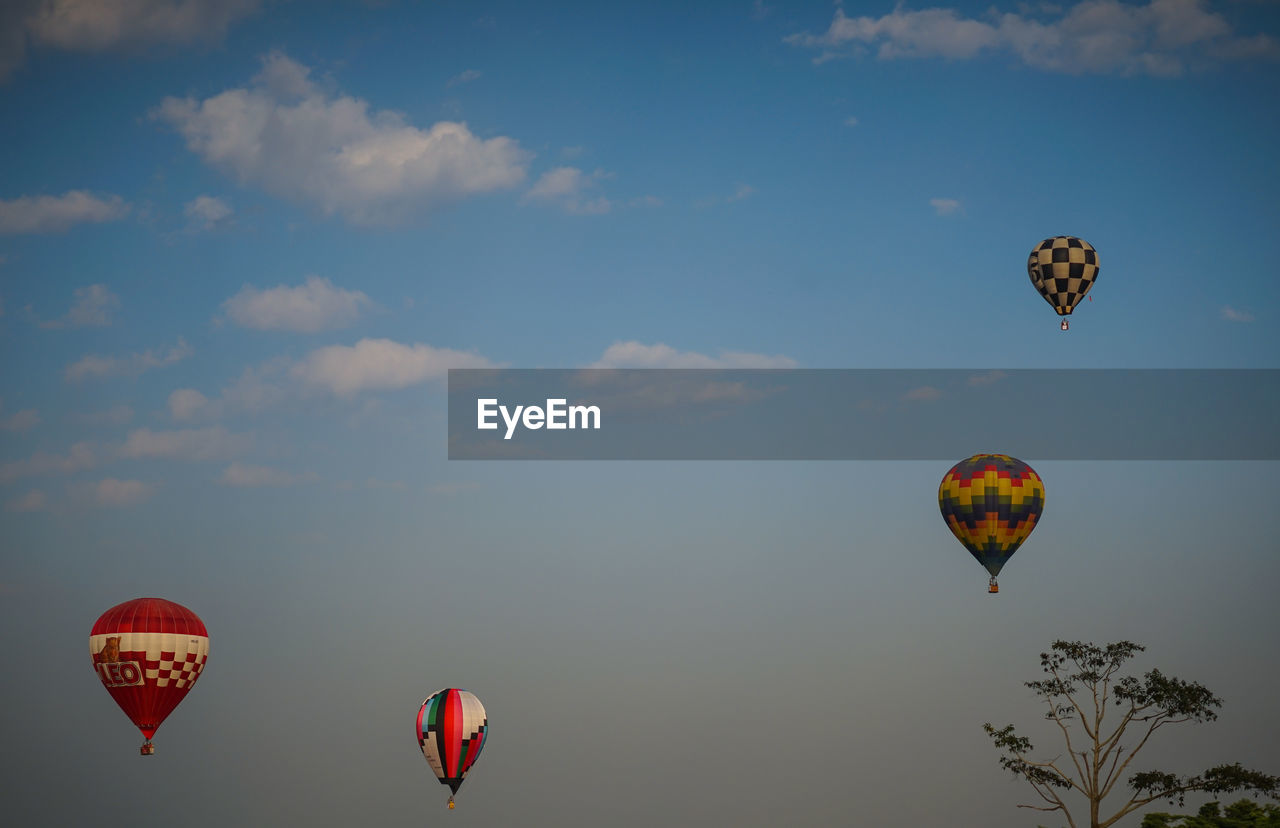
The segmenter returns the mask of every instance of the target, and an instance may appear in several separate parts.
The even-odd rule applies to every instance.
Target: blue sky
[[[3,764],[17,812],[55,825],[85,821],[92,802],[133,785],[155,788],[159,810],[181,802],[180,781],[196,776],[218,794],[189,824],[415,823],[445,799],[407,734],[418,702],[444,685],[472,689],[489,707],[493,737],[450,818],[477,825],[1028,824],[1027,794],[1002,773],[979,725],[1037,718],[1021,682],[1038,677],[1037,654],[1057,637],[1148,643],[1150,665],[1203,681],[1228,701],[1220,722],[1153,747],[1151,766],[1187,771],[1222,760],[1280,769],[1280,721],[1271,702],[1277,659],[1275,463],[1032,463],[1046,480],[1046,519],[1002,575],[998,599],[936,513],[937,463],[451,463],[446,460],[444,380],[448,367],[1276,368],[1279,285],[1269,265],[1280,209],[1280,8],[1270,0],[911,5],[824,2],[640,4],[25,0],[0,10],[0,621],[35,646],[26,676],[1,682],[6,732],[30,751]],[[152,593],[192,607],[211,629],[209,671],[158,734],[157,762],[134,761],[136,733],[87,670],[82,639],[103,609]],[[1099,250],[1101,276],[1065,335],[1024,272],[1030,247],[1052,234],[1080,235]]]

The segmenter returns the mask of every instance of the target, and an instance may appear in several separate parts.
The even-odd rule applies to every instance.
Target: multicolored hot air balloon
[[[442,784],[449,786],[451,791],[447,807],[454,808],[454,797],[487,741],[487,717],[484,707],[475,695],[466,690],[447,688],[434,693],[424,701],[417,715],[415,731],[423,754]]]
[[[956,464],[943,478],[938,493],[940,510],[952,533],[990,574],[989,592],[998,593],[997,575],[1008,560],[1032,532],[1043,513],[1045,490],[1040,476],[1026,464],[1013,457],[997,454],[978,454]]]
[[[158,598],[138,598],[120,604],[104,612],[92,626],[89,644],[94,670],[115,701],[143,734],[145,741],[141,748],[142,755],[153,755],[154,749],[151,740],[159,726],[188,693],[203,671],[209,650],[209,641],[205,625],[195,613],[176,603]]]
[[[1099,272],[1098,256],[1094,248],[1087,242],[1073,236],[1056,236],[1044,240],[1032,250],[1028,260],[1028,271],[1032,284],[1062,318],[1061,330],[1068,330],[1069,326],[1066,318],[1089,291]]]

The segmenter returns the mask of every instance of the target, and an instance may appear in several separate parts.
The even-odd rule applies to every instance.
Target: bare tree
[[[1130,765],[1155,732],[1166,725],[1216,720],[1221,701],[1200,684],[1166,676],[1154,669],[1141,678],[1118,675],[1124,663],[1146,648],[1128,641],[1103,645],[1058,640],[1040,660],[1047,679],[1024,683],[1047,703],[1046,719],[1057,724],[1066,742],[1066,753],[1047,761],[1031,761],[1032,743],[1015,733],[1013,724],[999,729],[988,723],[983,728],[1003,754],[1000,764],[1029,783],[1044,804],[1018,806],[1049,812],[1061,812],[1071,827],[1107,828],[1123,817],[1161,798],[1182,805],[1188,792],[1220,793],[1244,790],[1274,796],[1280,788],[1280,778],[1244,768],[1239,763],[1219,765],[1187,777],[1154,769],[1134,773]],[[1088,804],[1088,822],[1078,822],[1062,796],[1073,791],[1084,796]],[[1102,816],[1103,800],[1113,793],[1129,795],[1110,816]],[[1128,787],[1115,791],[1122,779]],[[1128,732],[1129,742],[1120,741]]]

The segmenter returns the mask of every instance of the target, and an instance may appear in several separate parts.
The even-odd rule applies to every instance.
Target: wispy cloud
[[[153,431],[150,427],[132,430],[118,453],[120,457],[138,459],[155,458],[192,461],[214,460],[235,456],[249,449],[252,441],[248,435],[231,433],[222,425],[207,428]]]
[[[597,181],[611,176],[600,169],[589,175],[574,167],[564,166],[553,169],[543,174],[523,197],[522,201],[556,205],[570,213],[583,215],[608,213],[612,208],[612,203],[605,197],[588,198],[584,193],[595,186]]]
[[[334,345],[314,350],[291,368],[291,375],[306,386],[323,389],[340,396],[348,396],[362,391],[403,389],[430,380],[444,378],[449,368],[486,368],[495,366],[482,356],[422,344],[406,345],[387,339],[362,339],[352,346]]]
[[[41,422],[37,409],[23,409],[0,419],[0,431],[24,432],[33,428]]]
[[[929,386],[922,386],[910,390],[903,395],[903,399],[907,401],[918,402],[932,402],[942,397],[944,392],[935,387]]]
[[[43,491],[37,490],[33,490],[20,497],[6,502],[6,510],[13,512],[32,512],[44,510],[47,504],[46,497]]]
[[[226,468],[219,479],[220,483],[227,486],[252,488],[269,487],[286,487],[299,484],[316,482],[319,478],[314,473],[302,474],[295,474],[279,469],[236,462]]]
[[[73,305],[63,317],[41,323],[41,327],[51,329],[107,326],[111,324],[111,316],[120,306],[119,297],[109,291],[105,284],[95,284],[73,290]]]
[[[71,474],[92,468],[96,464],[97,456],[91,443],[81,442],[71,446],[65,455],[50,454],[38,450],[29,459],[13,461],[0,465],[0,483],[7,484],[24,477],[60,474]]]
[[[172,419],[179,421],[187,421],[195,418],[203,411],[207,409],[209,402],[205,395],[195,389],[186,388],[173,391],[168,398],[168,406]]]
[[[799,364],[789,357],[765,355],[745,352],[723,351],[716,357],[694,352],[682,352],[662,343],[647,345],[637,341],[628,341],[611,344],[599,360],[586,367],[591,368],[794,368]]]
[[[974,387],[981,387],[993,384],[1008,377],[1005,372],[998,370],[994,370],[983,373],[971,375],[967,379],[967,385]]]
[[[229,204],[221,198],[205,195],[201,195],[184,205],[184,214],[188,220],[190,230],[212,230],[223,224],[232,215],[233,210]]]
[[[873,47],[878,59],[935,58],[962,60],[997,53],[1013,54],[1029,66],[1048,71],[1072,74],[1099,73],[1178,75],[1189,66],[1227,60],[1280,57],[1280,43],[1267,35],[1238,36],[1223,16],[1209,11],[1204,0],[1152,0],[1144,6],[1110,0],[1086,0],[1068,8],[1042,7],[1038,14],[1026,8],[1019,14],[990,11],[981,18],[972,18],[953,8],[931,8],[915,11],[898,4],[891,13],[878,17],[849,17],[838,7],[829,28],[821,34],[800,33],[784,39],[792,45],[819,50],[816,62],[857,55]]]
[[[428,487],[428,493],[438,495],[449,496],[477,490],[480,488],[480,483],[472,481],[467,482],[447,483],[442,483],[434,484]]]
[[[1255,321],[1254,315],[1246,310],[1239,309],[1229,306],[1223,306],[1220,311],[1221,318],[1228,321],[1246,323]]]
[[[27,44],[80,52],[98,52],[136,49],[156,45],[210,43],[221,39],[230,25],[255,11],[262,0],[37,0],[6,0],[0,7],[0,83],[24,61]]]
[[[937,215],[942,216],[952,215],[958,212],[961,208],[961,204],[958,200],[949,198],[932,198],[929,203],[934,208]]]
[[[746,200],[755,194],[756,190],[750,185],[743,183],[738,183],[733,192],[727,195],[702,198],[695,202],[696,207],[704,208],[719,204],[723,204]]]
[[[482,72],[472,69],[468,69],[449,79],[446,83],[446,87],[450,87],[471,82],[477,80],[482,77]]]
[[[67,50],[91,52],[153,44],[179,44],[219,39],[232,23],[252,13],[260,4],[260,0],[112,0],[108,2],[86,2],[82,0],[43,0],[27,21],[30,33],[36,42]]]
[[[281,285],[265,290],[246,285],[234,296],[222,304],[229,317],[240,326],[260,330],[280,330],[310,333],[347,327],[358,318],[362,310],[373,304],[368,296],[360,291],[349,291],[335,287],[330,280],[312,275],[306,278],[304,284],[296,286]]]
[[[286,199],[316,207],[326,215],[338,215],[355,224],[394,224],[417,212],[466,197],[515,187],[525,179],[525,167],[531,155],[509,137],[479,138],[462,123],[441,121],[425,130],[406,123],[401,115],[390,111],[371,111],[367,101],[346,96],[332,96],[309,79],[310,69],[278,52],[266,56],[262,70],[248,87],[230,89],[204,100],[167,97],[152,115],[182,133],[189,149],[215,168]]]
[[[121,480],[113,478],[107,478],[100,481],[93,486],[93,498],[98,505],[109,507],[123,507],[137,504],[149,498],[153,492],[152,487],[138,480]]]
[[[108,222],[125,218],[131,208],[118,196],[98,197],[86,191],[74,190],[59,196],[24,196],[10,200],[0,200],[0,234],[28,234],[63,232],[75,224]]]
[[[108,409],[70,415],[69,419],[75,422],[94,426],[109,425],[117,426],[126,424],[132,420],[134,412],[130,406],[123,404],[118,404]]]
[[[450,368],[483,368],[496,367],[490,360],[478,354],[437,347],[421,343],[407,344],[388,339],[365,338],[352,345],[334,345],[317,348],[300,358],[278,357],[247,368],[236,380],[223,387],[219,395],[209,396],[193,388],[180,388],[171,393],[168,402],[169,415],[176,421],[216,421],[232,413],[256,413],[280,406],[312,401],[318,397],[333,396],[349,399],[363,393],[399,390],[444,378]]]
[[[103,378],[117,376],[137,376],[148,370],[171,365],[191,355],[193,351],[181,337],[175,346],[161,351],[150,350],[122,357],[95,355],[87,355],[80,360],[68,366],[65,371],[66,380],[79,381],[88,378]]]

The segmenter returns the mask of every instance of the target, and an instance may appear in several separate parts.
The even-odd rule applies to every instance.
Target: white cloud
[[[183,338],[179,338],[178,343],[169,349],[159,352],[152,350],[123,357],[87,355],[80,360],[68,366],[65,371],[65,378],[71,381],[78,381],[87,378],[99,378],[115,376],[136,376],[150,369],[171,365],[191,355],[193,351]]]
[[[587,367],[592,368],[795,368],[798,364],[795,360],[782,356],[769,356],[744,352],[722,351],[717,358],[694,352],[681,352],[664,344],[646,345],[637,341],[615,342],[607,348],[601,358]]]
[[[41,323],[41,327],[52,329],[100,326],[110,326],[112,313],[120,307],[119,297],[114,294],[103,284],[96,284],[75,289],[73,293],[73,304],[66,315],[59,319]]]
[[[446,87],[451,87],[456,85],[470,82],[478,79],[483,76],[481,71],[468,69],[449,79],[446,84]]]
[[[353,346],[328,346],[316,350],[291,368],[292,376],[307,386],[325,389],[335,394],[345,396],[368,390],[390,390],[401,389],[433,379],[444,378],[449,368],[485,368],[494,366],[486,359],[478,355],[434,347],[423,344],[406,345],[387,339],[362,339]]]
[[[851,127],[857,126],[858,122],[857,118],[853,116],[849,116],[844,119],[844,125]]]
[[[1254,315],[1248,311],[1239,309],[1229,306],[1222,306],[1220,313],[1221,318],[1228,321],[1246,323],[1255,321]]]
[[[318,478],[313,474],[297,475],[278,469],[235,462],[225,469],[218,481],[224,485],[236,487],[284,487],[302,483],[315,482]]]
[[[211,165],[236,177],[243,184],[256,185],[278,196],[319,208],[326,215],[338,214],[356,224],[396,223],[414,212],[473,195],[511,188],[523,181],[529,154],[510,137],[478,138],[462,123],[442,121],[424,130],[405,123],[402,115],[386,110],[370,113],[367,101],[345,96],[330,96],[308,79],[310,69],[277,52],[264,59],[264,68],[249,87],[231,89],[204,100],[167,98],[153,114],[183,134],[189,149]]]
[[[179,421],[184,421],[193,419],[208,406],[209,401],[202,393],[194,389],[178,389],[171,393],[168,399],[168,406],[172,419]]]
[[[581,189],[590,184],[590,180],[580,169],[573,167],[559,167],[544,173],[526,194],[525,199],[550,199],[577,194]]]
[[[152,493],[152,488],[138,480],[121,480],[113,478],[106,478],[94,485],[93,490],[94,499],[99,505],[113,507],[121,507],[136,504],[148,498]]]
[[[1112,0],[1085,0],[1065,10],[1046,4],[1037,9],[1022,8],[1019,14],[990,11],[984,20],[966,17],[955,9],[933,8],[913,12],[900,5],[882,17],[847,17],[839,7],[828,30],[820,35],[796,34],[785,39],[793,45],[821,50],[816,62],[859,53],[864,48],[875,47],[879,59],[912,58],[968,59],[999,52],[1014,54],[1026,64],[1043,70],[1073,74],[1094,73],[1146,74],[1164,76],[1178,75],[1190,64],[1223,59],[1280,58],[1280,43],[1267,35],[1237,36],[1225,18],[1207,10],[1205,0],[1151,0],[1144,6]]]
[[[71,446],[66,455],[51,455],[41,451],[34,453],[29,459],[14,461],[0,465],[0,483],[7,484],[26,476],[43,476],[55,474],[70,474],[91,468],[95,465],[96,457],[92,445],[82,441]]]
[[[206,195],[201,195],[184,205],[184,214],[188,219],[192,229],[212,230],[216,227],[234,212],[228,203],[223,199]]]
[[[186,429],[167,431],[152,431],[149,427],[132,430],[120,450],[120,456],[127,458],[158,458],[197,461],[218,459],[236,455],[248,449],[251,441],[248,435],[231,433],[221,425],[202,429]]]
[[[565,166],[553,169],[543,174],[524,196],[522,200],[558,205],[567,212],[575,214],[601,214],[609,212],[613,205],[606,197],[587,199],[585,191],[595,186],[596,181],[613,176],[600,169],[589,175],[577,168]]]
[[[292,287],[281,285],[263,291],[247,285],[223,304],[230,318],[241,326],[261,330],[284,330],[298,332],[315,332],[345,327],[355,321],[362,309],[373,304],[363,292],[338,289],[326,278],[308,276],[303,285]]]
[[[43,491],[37,490],[33,490],[20,497],[12,500],[6,504],[6,510],[14,512],[32,512],[42,510],[46,508],[46,497]]]
[[[98,223],[123,219],[131,208],[118,196],[113,195],[103,199],[82,190],[69,191],[61,196],[24,196],[10,200],[0,200],[0,234],[29,234],[61,232],[78,223]]]
[[[929,202],[939,216],[951,215],[959,211],[961,204],[958,200],[947,198],[932,198]]]

